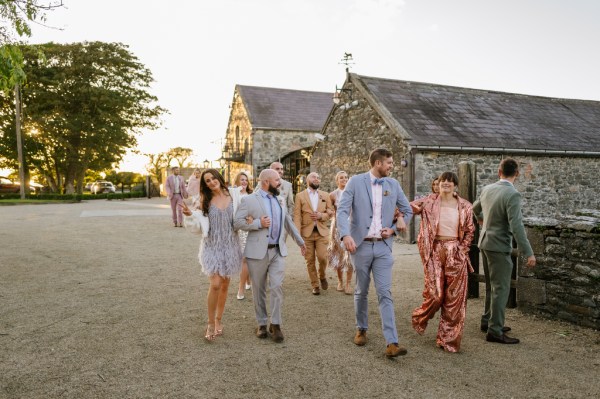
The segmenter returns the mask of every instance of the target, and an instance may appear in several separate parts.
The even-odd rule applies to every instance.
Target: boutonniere
[[[385,190],[383,194],[385,196],[389,196],[390,195],[390,191],[386,190]]]

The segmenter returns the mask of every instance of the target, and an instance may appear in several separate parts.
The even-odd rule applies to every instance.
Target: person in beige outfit
[[[319,295],[321,289],[325,290],[329,287],[326,276],[327,258],[327,247],[329,243],[329,220],[334,211],[332,203],[328,193],[318,189],[320,184],[320,177],[318,173],[312,172],[307,177],[307,189],[301,192],[296,195],[294,210],[294,223],[296,227],[300,232],[306,244],[306,252],[305,257],[307,269],[314,295]],[[317,258],[319,265],[319,269],[317,274],[316,263]]]

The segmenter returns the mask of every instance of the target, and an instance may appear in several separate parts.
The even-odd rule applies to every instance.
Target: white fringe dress
[[[225,277],[229,277],[239,274],[241,267],[242,252],[239,236],[233,226],[233,218],[240,201],[240,195],[239,190],[229,188],[232,199],[231,203],[223,211],[211,203],[207,217],[203,215],[201,210],[194,210],[191,216],[184,216],[184,225],[189,231],[202,237],[199,250],[198,257],[203,273],[209,276],[216,274]]]

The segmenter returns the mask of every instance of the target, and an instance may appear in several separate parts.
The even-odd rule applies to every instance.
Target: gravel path
[[[225,336],[210,344],[201,339],[206,322],[205,301],[207,279],[200,273],[197,261],[198,237],[171,225],[167,200],[163,199],[117,201],[91,201],[78,204],[0,206],[0,398],[139,398],[162,397],[193,398],[266,398],[309,397],[330,398],[389,397],[428,398],[600,398],[600,334],[596,331],[526,315],[509,308],[506,321],[522,344],[511,346],[486,343],[478,325],[483,299],[472,299],[468,301],[467,322],[460,354],[448,354],[435,347],[436,317],[424,336],[418,336],[410,327],[410,311],[421,302],[422,270],[415,245],[396,245],[393,292],[400,340],[410,350],[406,356],[391,360],[384,358],[385,343],[382,336],[374,289],[370,293],[371,339],[366,347],[356,347],[352,342],[354,323],[352,297],[335,292],[335,280],[330,270],[330,289],[319,296],[312,296],[303,261],[295,244],[287,261],[283,331],[286,339],[281,345],[254,337],[255,320],[249,291],[245,301],[235,300],[237,279],[233,280],[224,318]]]

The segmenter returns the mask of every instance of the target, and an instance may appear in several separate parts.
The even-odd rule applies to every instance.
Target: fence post
[[[463,161],[458,164],[458,179],[459,177],[458,193],[461,197],[472,203],[475,202],[477,190],[477,181],[476,164],[471,161]],[[474,237],[470,247],[469,256],[474,272],[469,276],[468,287],[468,298],[479,298],[479,282],[478,278],[479,270],[479,249],[477,245],[479,236],[479,226],[475,221],[475,228]]]

